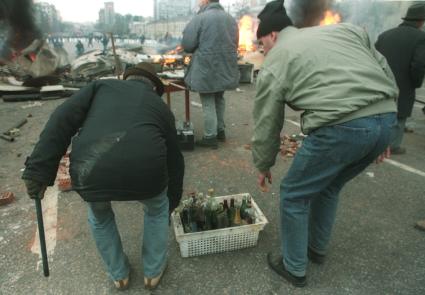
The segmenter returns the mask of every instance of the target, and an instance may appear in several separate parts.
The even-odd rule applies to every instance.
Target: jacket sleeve
[[[183,32],[182,45],[182,46],[185,52],[190,53],[194,53],[198,47],[199,45],[199,37],[200,33],[201,21],[200,17],[196,16],[187,24]]]
[[[254,125],[254,134],[252,140],[252,152],[254,164],[259,171],[264,172],[269,171],[271,167],[275,164],[276,156],[280,149],[280,133],[283,126],[285,105],[284,98],[284,93],[280,89],[279,83],[275,76],[266,69],[262,69],[258,77],[256,88],[257,88],[253,111]],[[286,79],[282,77],[281,79]]]
[[[425,73],[425,38],[423,38],[417,45],[413,56],[410,68],[410,76],[412,83],[415,88],[417,88],[421,87],[424,79]]]
[[[169,199],[169,209],[171,213],[179,204],[182,196],[183,188],[183,184],[185,165],[183,156],[178,145],[177,132],[175,126],[175,120],[173,115],[171,111],[167,108],[169,115],[169,126],[166,137],[167,153],[167,160],[168,174],[169,178],[167,195]]]
[[[62,104],[53,112],[40,135],[39,140],[34,149],[30,157],[28,157],[25,163],[25,169],[22,178],[34,180],[47,185],[53,185],[57,172],[60,159],[65,153],[70,143],[71,139],[76,133],[82,125],[85,119],[91,103],[92,98],[94,94],[95,83],[92,83],[75,94]]]

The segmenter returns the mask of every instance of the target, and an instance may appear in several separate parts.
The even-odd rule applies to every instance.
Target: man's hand
[[[33,199],[43,199],[45,190],[46,190],[47,186],[48,185],[46,185],[34,180],[25,179],[24,181],[27,189],[27,192],[30,198]]]
[[[267,179],[269,184],[272,184],[272,176],[270,171],[265,171],[267,172],[260,172],[258,176],[258,180],[257,182],[259,187],[262,192],[268,192],[269,190],[269,189],[266,183],[266,179]]]
[[[389,159],[391,155],[391,152],[390,147],[386,147],[388,148],[375,160],[376,164],[382,163],[385,159]]]

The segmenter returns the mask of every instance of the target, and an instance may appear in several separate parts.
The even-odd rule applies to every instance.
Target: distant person
[[[131,226],[143,223],[144,227],[143,232],[142,257],[144,274],[144,284],[147,289],[153,289],[158,286],[167,264],[169,225],[169,215],[177,206],[181,198],[184,173],[184,160],[178,145],[174,116],[161,98],[164,91],[164,86],[156,74],[152,64],[141,63],[124,72],[124,80],[97,80],[75,94],[54,111],[41,134],[39,140],[27,161],[23,175],[29,196],[33,198],[42,198],[46,187],[54,184],[59,163],[72,140],[70,175],[73,188],[87,203],[89,225],[98,250],[109,274],[118,290],[125,289],[129,287],[130,265],[122,246],[121,238],[116,223],[111,201],[129,201],[136,200],[143,203],[144,219],[137,218],[129,222]]]
[[[281,134],[285,119],[285,106],[303,112],[300,119],[303,133],[307,135],[280,184],[280,245],[266,256],[271,269],[295,286],[302,287],[307,284],[307,274],[308,259],[319,264],[324,262],[331,236],[341,191],[347,183],[358,175],[376,159],[381,160],[388,155],[392,129],[396,122],[396,98],[398,94],[393,75],[384,57],[376,51],[365,30],[349,23],[300,29],[295,28],[286,13],[283,0],[269,2],[258,16],[260,20],[256,37],[263,44],[265,59],[257,78],[253,113],[254,131],[252,142],[252,153],[255,166],[258,170],[258,184],[262,190],[267,190],[266,183],[272,181],[271,167],[275,164],[281,141]]]
[[[193,53],[191,61],[185,77],[185,82],[192,91],[199,92],[202,104],[204,120],[204,127],[203,138],[195,143],[199,146],[218,149],[218,141],[226,141],[224,116],[225,112],[225,106],[224,91],[235,89],[239,84],[239,73],[237,61],[238,35],[238,25],[232,16],[225,12],[224,8],[220,5],[218,0],[199,0],[200,9],[198,14],[188,23],[183,32],[182,46],[186,52]]]
[[[425,19],[425,3],[418,3],[410,6],[405,17],[403,22],[396,28],[391,29],[381,34],[378,39],[375,45],[377,50],[381,52],[386,58],[395,76],[398,88],[400,90],[398,98],[398,124],[395,133],[395,138],[391,145],[391,150],[392,154],[406,154],[406,149],[401,146],[406,126],[406,121],[411,115],[416,96],[416,89],[422,86],[425,73],[425,33],[422,29]]]
[[[142,34],[139,39],[141,45],[143,45],[145,41],[145,36]]]
[[[77,45],[76,43],[77,56],[81,56],[84,52],[84,46],[82,42],[80,41],[82,40],[78,40]]]
[[[93,34],[91,34],[93,33],[89,34],[88,39],[88,47],[93,47]]]
[[[107,34],[104,34],[101,40],[103,47],[103,54],[106,54],[109,41],[109,38],[105,35]]]

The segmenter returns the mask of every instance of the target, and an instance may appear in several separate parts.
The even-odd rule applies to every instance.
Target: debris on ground
[[[18,137],[20,134],[20,128],[29,121],[25,118],[26,119],[23,119],[5,131],[0,135],[1,138],[10,142],[13,142],[17,136]]]
[[[71,180],[69,172],[70,161],[69,160],[69,152],[67,152],[62,158],[59,164],[56,180],[57,180],[59,190],[64,192],[72,190]]]
[[[294,157],[298,149],[301,145],[302,141],[305,137],[306,136],[300,133],[301,134],[293,134],[290,136],[286,134],[284,134],[281,138],[280,153],[282,157],[287,157],[291,158]]]
[[[11,203],[15,200],[15,196],[14,193],[10,192],[11,191],[7,191],[0,194],[0,206],[3,206]]]

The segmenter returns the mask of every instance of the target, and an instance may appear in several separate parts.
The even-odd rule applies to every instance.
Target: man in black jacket
[[[377,50],[381,52],[386,58],[395,76],[400,91],[398,99],[398,125],[395,134],[395,138],[391,146],[391,150],[393,154],[403,154],[407,151],[401,146],[406,120],[411,115],[416,96],[415,89],[421,87],[425,73],[425,33],[420,29],[423,27],[425,19],[425,4],[420,3],[410,6],[405,17],[403,18],[404,22],[397,27],[387,31],[380,35],[375,45]]]
[[[181,198],[184,172],[184,160],[178,145],[174,116],[160,97],[165,91],[151,64],[142,63],[124,72],[125,81],[115,80],[105,80],[95,81],[71,97],[54,111],[41,134],[39,141],[27,161],[23,175],[30,198],[42,198],[46,186],[53,185],[60,160],[65,153],[72,139],[72,150],[70,156],[70,172],[73,189],[88,203],[89,223],[98,249],[117,288],[123,289],[129,286],[129,264],[123,250],[110,201],[121,201],[140,200],[144,205],[144,221],[143,264],[146,288],[154,288],[158,284],[166,265],[169,214],[178,204]]]

